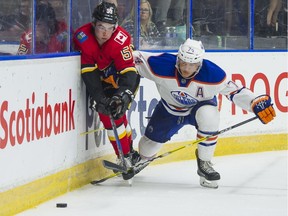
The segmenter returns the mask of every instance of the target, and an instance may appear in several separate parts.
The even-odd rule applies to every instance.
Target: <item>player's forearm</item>
[[[119,89],[118,88],[117,93],[119,93],[123,92],[128,89],[129,90],[130,90],[134,95],[137,90],[140,82],[140,75],[138,74],[134,71],[129,71],[124,74],[120,74],[118,83]]]
[[[102,88],[102,84],[101,82],[99,73],[98,73],[95,71],[92,72],[84,73],[81,74],[83,80],[90,95],[96,102],[98,102],[100,101],[103,96],[104,98],[104,93]]]
[[[247,111],[252,112],[251,105],[252,100],[257,96],[250,90],[246,88],[243,88],[241,89],[230,96],[232,102],[236,104],[238,106]]]

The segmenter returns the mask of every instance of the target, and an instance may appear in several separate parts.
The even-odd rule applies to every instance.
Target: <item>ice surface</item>
[[[125,216],[129,215],[134,216],[177,215],[184,216],[255,216],[287,216],[287,151],[275,151],[267,152],[217,157],[213,159],[215,169],[221,174],[221,178],[218,189],[212,189],[204,188],[199,185],[199,178],[196,173],[196,161],[192,160],[148,167],[140,173],[134,178],[132,186],[118,177],[108,180],[100,185],[95,186],[88,185],[42,204],[34,208],[18,214],[20,216],[96,216]],[[68,204],[68,208],[56,208],[56,203],[63,202]]]

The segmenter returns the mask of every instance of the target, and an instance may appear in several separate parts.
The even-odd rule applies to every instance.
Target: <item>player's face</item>
[[[115,29],[115,25],[107,23],[101,22],[102,21],[97,21],[95,25],[94,23],[95,35],[96,39],[100,45],[104,44],[107,40],[109,40],[113,33]]]
[[[185,62],[180,59],[178,60],[179,62],[179,67],[181,74],[183,78],[188,78],[193,76],[197,71],[200,66],[200,63],[189,63]]]

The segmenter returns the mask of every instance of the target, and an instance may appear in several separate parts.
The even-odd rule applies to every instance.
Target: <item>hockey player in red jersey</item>
[[[232,102],[243,109],[255,113],[262,123],[266,124],[273,120],[276,115],[269,95],[256,95],[249,89],[239,85],[228,79],[224,70],[214,63],[204,58],[205,51],[201,41],[187,39],[180,47],[177,55],[166,53],[160,54],[137,51],[133,52],[137,69],[142,76],[155,82],[161,98],[154,111],[147,125],[144,136],[140,139],[139,146],[139,153],[142,158],[140,162],[135,165],[135,173],[137,173],[147,165],[147,159],[151,160],[156,155],[162,144],[166,142],[185,125],[194,125],[197,131],[197,140],[216,133],[219,129],[220,116],[217,105],[217,94],[225,95]],[[217,188],[218,186],[217,182],[220,178],[220,174],[214,170],[211,162],[217,142],[218,136],[213,136],[199,143],[196,150],[198,170],[197,172],[200,177],[201,186]]]
[[[55,11],[49,3],[39,3],[36,7],[36,25],[35,30],[36,34],[35,39],[35,53],[39,54],[48,53],[52,53],[65,52],[67,48],[67,38],[68,34],[67,29],[67,25],[63,22],[58,21],[56,18]],[[17,54],[20,55],[32,54],[32,28],[22,34],[20,40],[20,44],[18,49]]]
[[[92,23],[85,24],[76,31],[73,38],[74,46],[75,50],[81,51],[81,73],[91,98],[91,108],[99,113],[99,117],[107,131],[109,139],[119,159],[119,155],[115,135],[113,132],[109,116],[111,114],[114,118],[126,163],[129,166],[133,165],[133,158],[137,157],[137,152],[132,149],[132,132],[126,116],[126,112],[130,104],[139,85],[140,77],[138,74],[133,61],[131,40],[131,36],[122,28],[118,25],[116,7],[113,3],[101,2],[94,10]],[[124,173],[123,177],[125,180],[133,177]]]

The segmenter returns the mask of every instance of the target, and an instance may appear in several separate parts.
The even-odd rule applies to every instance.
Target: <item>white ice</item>
[[[120,216],[153,216],[157,215],[170,216],[256,216],[287,216],[287,151],[275,151],[271,152],[267,152],[216,157],[213,160],[215,169],[221,174],[221,178],[218,189],[212,189],[204,188],[199,185],[199,178],[196,173],[196,160],[170,163],[162,165],[150,166],[134,177],[133,184],[131,187],[125,181],[118,177],[108,180],[100,185],[95,186],[88,185],[42,204],[34,208],[18,214],[20,216]],[[68,208],[56,208],[56,203],[63,202],[68,204]]]

